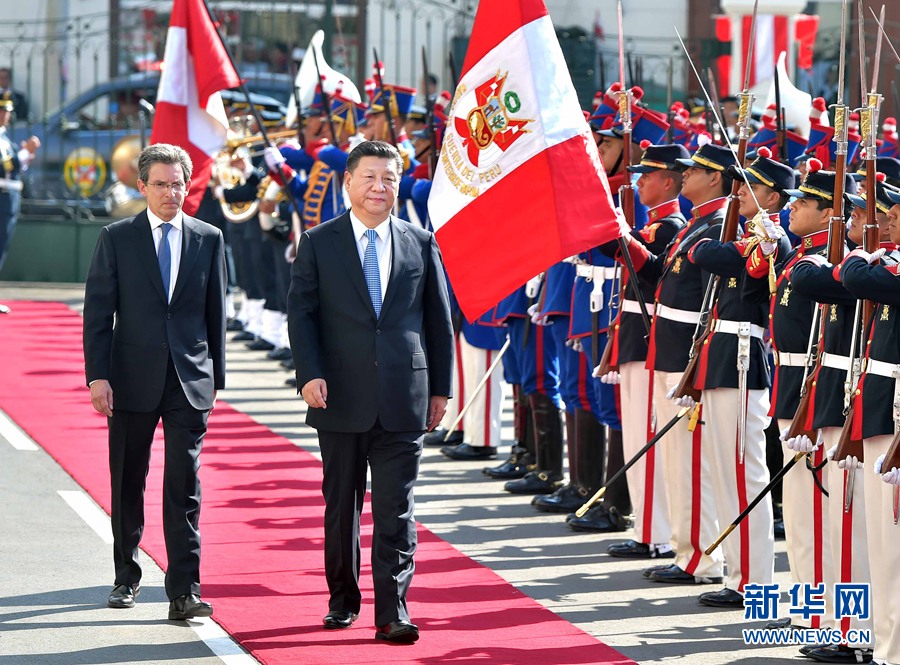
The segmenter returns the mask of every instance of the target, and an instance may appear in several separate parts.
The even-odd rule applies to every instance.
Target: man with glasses
[[[199,456],[210,412],[225,379],[225,259],[223,234],[213,226],[183,213],[182,207],[191,182],[192,163],[187,153],[177,145],[157,144],[145,148],[138,158],[139,188],[149,205],[145,211],[102,228],[87,276],[84,306],[84,347],[86,376],[95,410],[108,416],[115,582],[107,604],[112,608],[132,608],[140,591],[141,569],[137,556],[144,525],[144,490],[154,432],[161,417],[165,434],[163,523],[168,559],[165,586],[170,602],[168,617],[172,621],[212,615],[212,606],[200,600],[200,507]]]

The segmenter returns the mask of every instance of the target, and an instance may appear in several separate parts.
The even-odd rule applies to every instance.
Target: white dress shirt
[[[374,228],[377,235],[375,245],[380,277],[381,291],[383,303],[390,276],[392,256],[391,230],[390,217]],[[354,236],[361,263],[364,264],[365,253],[369,242],[365,232],[369,229],[355,216],[351,209],[350,218]]]
[[[168,222],[173,226],[168,232],[167,239],[170,248],[171,260],[168,299],[170,303],[174,292],[179,270],[181,257],[183,230],[183,213],[180,209],[175,217]],[[159,255],[159,248],[163,233],[161,226],[165,222],[154,214],[148,207],[147,213],[151,228],[156,254]]]

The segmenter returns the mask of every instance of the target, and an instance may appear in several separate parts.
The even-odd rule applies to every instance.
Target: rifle
[[[866,72],[865,67],[865,54],[861,52],[860,57],[862,94],[868,106],[859,110],[862,141],[865,147],[866,179],[867,194],[866,219],[863,229],[865,250],[870,253],[876,251],[880,243],[880,234],[876,218],[876,197],[877,193],[876,170],[877,145],[876,139],[881,97],[874,89],[867,93],[865,87]],[[845,409],[846,418],[839,440],[833,461],[841,461],[853,455],[862,463],[864,457],[863,441],[852,437],[852,426],[855,414],[855,400],[852,395],[861,372],[861,357],[856,357],[856,342],[860,334],[860,312],[862,308],[862,330],[868,330],[874,314],[875,305],[873,301],[857,301],[855,312],[853,335],[850,354],[853,361],[845,387],[845,396],[850,400],[848,409]],[[849,500],[852,495],[854,473],[847,475],[848,491],[845,495]],[[863,27],[862,13],[860,13],[859,30],[863,38]],[[864,347],[859,354],[864,357]],[[880,57],[880,53],[876,53],[876,58]],[[877,80],[877,73],[873,80]]]
[[[785,151],[785,137],[784,110],[781,104],[781,94],[780,77],[777,66],[774,79],[775,91],[776,119],[776,137],[777,155],[778,161],[786,164],[788,160]]]
[[[673,102],[673,77],[674,61],[671,56],[668,63],[667,80],[667,99],[666,103],[667,119],[669,126],[666,131],[666,143],[670,145],[673,141],[674,129],[673,124],[675,112],[672,110]]]
[[[701,309],[701,315],[689,355],[689,361],[675,390],[674,397],[690,396],[695,402],[700,402],[701,392],[694,387],[694,383],[700,359],[703,343],[712,331],[713,319],[710,314],[720,286],[720,277],[716,276],[707,287]],[[750,111],[754,97],[750,92],[750,77],[756,26],[758,0],[755,1],[753,11],[744,86],[740,98],[739,115],[737,125],[739,132],[739,141],[736,153],[736,161],[739,166],[743,166],[750,134]],[[737,236],[740,215],[738,193],[742,182],[735,179],[732,184],[732,189],[720,238],[721,242],[733,242]],[[683,40],[681,43],[689,63],[694,66]],[[706,322],[702,333],[698,335],[705,314]],[[726,131],[725,137],[727,145],[732,146]],[[703,88],[702,81],[694,68],[699,84]]]
[[[428,125],[429,137],[431,144],[431,152],[428,159],[429,173],[429,179],[433,179],[437,164],[438,149],[437,145],[435,123],[435,101],[432,97],[428,95],[426,90],[425,98],[426,106],[426,118]],[[425,47],[423,44],[422,49],[423,76],[426,83],[428,79],[428,61]]]
[[[313,47],[313,53],[315,66],[324,109],[326,113],[328,126],[331,136],[331,141],[335,148],[339,146],[331,112],[331,106],[330,95],[326,92],[324,80],[320,72],[319,63],[317,53],[317,49]]]
[[[843,253],[845,228],[844,211],[844,185],[847,163],[847,130],[848,110],[843,101],[843,87],[845,67],[846,25],[846,8],[847,0],[843,0],[843,10],[837,103],[835,105],[834,140],[836,144],[835,189],[833,197],[834,205],[834,213],[829,222],[828,261],[834,265],[840,263]],[[815,371],[808,373],[801,388],[801,398],[786,439],[804,435],[814,441],[817,437],[817,432],[805,427],[811,405],[812,385],[815,375]],[[822,338],[826,321],[826,305],[822,304],[818,307],[820,320],[818,334],[814,325],[809,334]],[[820,367],[824,349],[819,344],[815,366]],[[874,208],[874,199],[870,207]],[[865,87],[864,78],[861,86]],[[863,61],[866,56],[862,54]]]
[[[373,51],[375,59],[375,79],[381,94],[381,98],[385,116],[387,121],[391,143],[394,147],[398,146],[396,133],[394,126],[391,104],[391,99],[387,96],[382,77],[381,72],[380,60],[378,56],[377,48],[373,47]]]

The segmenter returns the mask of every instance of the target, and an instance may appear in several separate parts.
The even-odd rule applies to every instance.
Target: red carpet
[[[270,664],[468,663],[562,665],[633,662],[546,609],[420,525],[416,573],[409,599],[411,616],[423,633],[414,646],[393,645],[373,640],[370,567],[365,563],[371,538],[371,516],[364,516],[363,609],[353,629],[335,632],[322,629],[321,618],[327,610],[327,591],[323,573],[321,465],[313,456],[220,401],[212,417],[202,456],[203,507],[200,527],[203,538],[202,595],[215,604],[215,619],[262,662]],[[80,317],[61,303],[10,302],[13,312],[0,318],[0,344],[4,358],[0,368],[0,407],[63,466],[108,512],[110,506],[105,418],[93,410],[84,383]],[[166,559],[161,523],[162,439],[157,439],[148,485],[144,549],[164,568]]]

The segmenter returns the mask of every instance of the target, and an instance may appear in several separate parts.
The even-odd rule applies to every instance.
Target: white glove
[[[763,219],[763,227],[765,228],[766,234],[771,240],[761,240],[760,247],[763,255],[767,257],[775,253],[778,245],[778,241],[785,235],[785,231],[780,225],[776,224],[769,218]]]
[[[630,241],[630,236],[632,229],[629,225],[621,208],[615,208],[616,220],[618,228],[617,237],[623,237]]]
[[[784,441],[785,446],[789,449],[796,452],[809,453],[814,451],[819,445],[814,445],[810,438],[804,434],[799,436],[790,438]]]
[[[900,471],[897,467],[893,467],[890,471],[882,475],[882,480],[886,483],[895,486],[900,486]]]
[[[576,338],[571,340],[572,342],[571,348],[575,351],[579,353],[584,352],[584,347],[580,340]]]
[[[618,371],[611,371],[601,376],[599,374],[599,366],[593,371],[593,376],[600,379],[601,383],[609,385],[616,385],[621,383],[621,377]]]
[[[539,292],[541,284],[543,277],[543,272],[529,280],[526,284],[526,296],[529,298],[536,298]]]
[[[879,261],[883,257],[886,252],[886,248],[880,248],[871,254],[866,258],[868,264],[873,264]]]
[[[285,163],[285,159],[279,149],[273,146],[269,146],[264,149],[264,156],[265,162],[269,170],[273,172],[280,172],[281,168],[281,164]]]
[[[540,317],[540,308],[539,303],[535,303],[527,309],[527,313],[531,319],[531,320],[534,325],[545,326],[552,325],[552,321],[550,321],[548,317]]]
[[[838,468],[842,470],[853,470],[862,469],[864,466],[862,462],[860,462],[858,458],[854,456],[849,456],[842,460],[837,463]]]
[[[826,456],[829,461],[833,461],[835,455],[837,450],[838,445],[835,445],[826,452]]]
[[[685,395],[681,397],[674,397],[677,386],[671,389],[666,395],[667,399],[673,400],[674,404],[682,408],[692,408],[696,406],[697,402],[689,395]]]
[[[874,472],[877,474],[881,474],[882,470],[883,463],[886,456],[886,454],[881,454],[877,459],[874,464]]]
[[[214,189],[214,197],[220,201],[224,199],[224,189],[222,185],[217,185]]]

